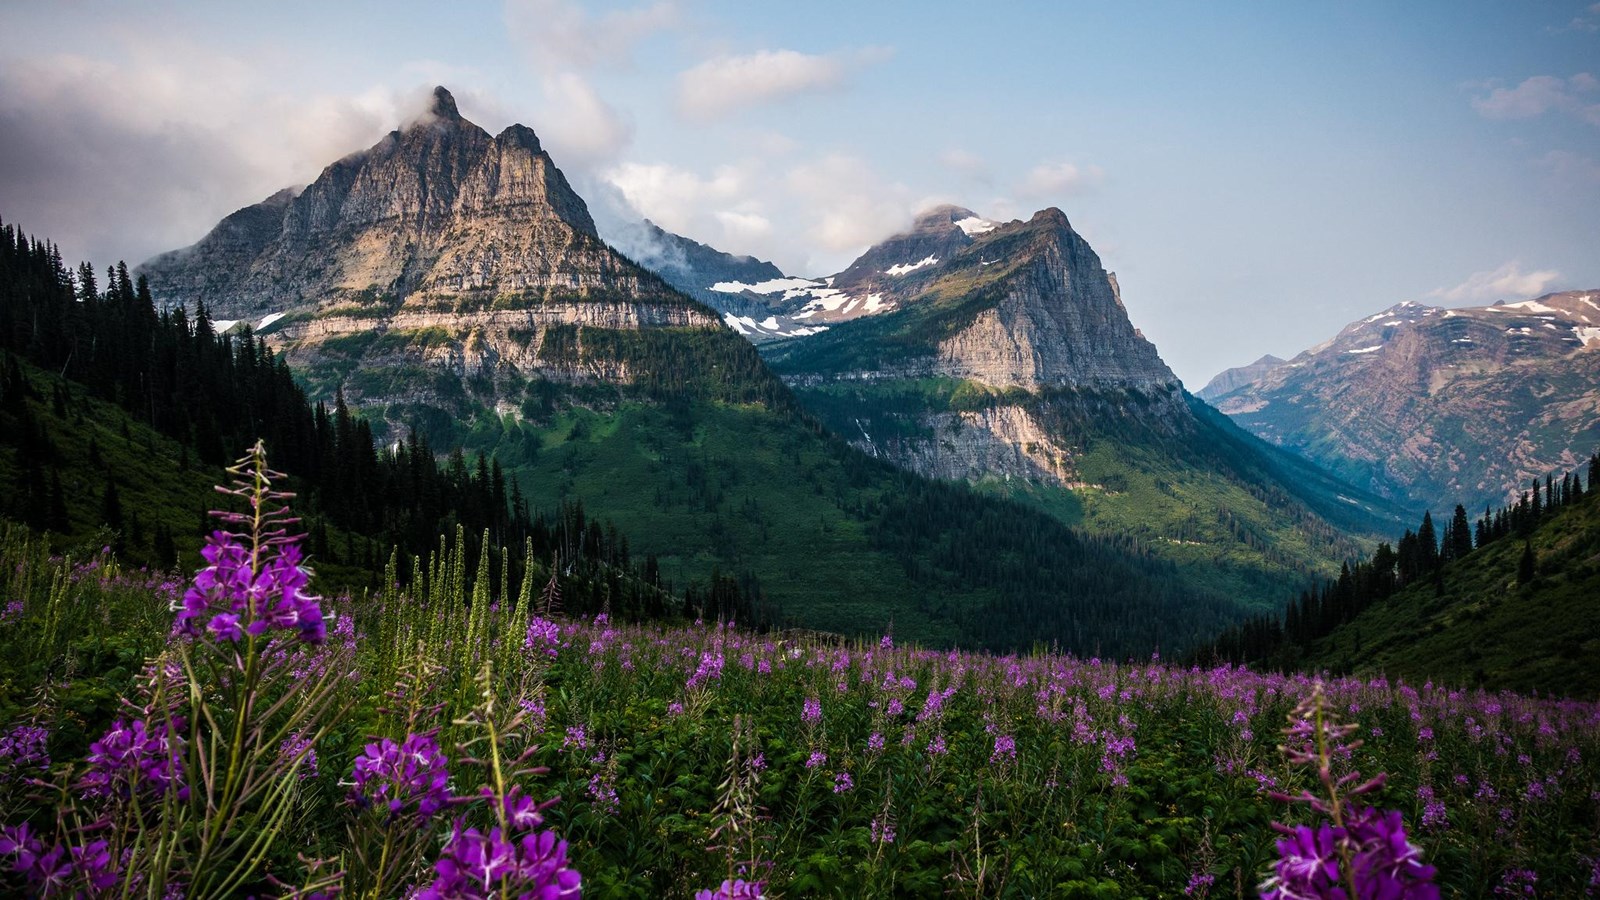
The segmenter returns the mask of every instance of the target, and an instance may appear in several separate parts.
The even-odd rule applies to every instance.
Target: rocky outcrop
[[[864,451],[887,458],[903,467],[929,477],[955,481],[978,481],[987,478],[1014,479],[1070,485],[1074,478],[1073,452],[1048,433],[1029,411],[1019,406],[1005,405],[970,411],[931,413],[921,423],[926,433],[921,437],[897,437],[877,443],[863,427],[851,440]]]
[[[1207,399],[1245,428],[1274,443],[1297,452],[1364,487],[1387,496],[1416,501],[1438,510],[1463,502],[1474,508],[1503,501],[1537,477],[1579,465],[1600,443],[1600,291],[1556,293],[1517,303],[1451,310],[1407,302],[1348,325],[1336,337],[1229,391],[1218,391]]]

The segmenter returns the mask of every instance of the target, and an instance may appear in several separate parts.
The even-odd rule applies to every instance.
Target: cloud
[[[1600,3],[1596,3],[1589,6],[1585,12],[1573,18],[1567,26],[1569,30],[1591,32],[1600,31]]]
[[[613,198],[594,214],[602,235],[613,241],[630,241],[627,221],[647,217],[665,229],[731,253],[770,259],[790,274],[815,275],[839,271],[872,243],[909,225],[916,210],[933,202],[878,172],[859,158],[840,153],[789,161],[754,154],[703,173],[666,163],[623,162],[608,169],[600,196]],[[635,247],[631,253],[646,254],[649,248]]]
[[[683,117],[697,121],[716,119],[742,109],[806,94],[840,89],[860,69],[887,59],[892,52],[882,47],[865,50],[818,55],[788,50],[765,51],[741,56],[722,56],[707,60],[681,73],[677,85],[677,109]]]
[[[960,148],[949,148],[938,156],[939,163],[953,172],[986,184],[993,180],[987,163],[981,156]]]
[[[1531,76],[1514,87],[1494,86],[1487,94],[1472,98],[1471,103],[1481,116],[1494,120],[1513,120],[1534,118],[1553,111],[1567,113],[1591,124],[1600,125],[1600,103],[1591,102],[1591,96],[1600,90],[1600,81],[1585,71],[1566,79],[1549,75]]]
[[[7,219],[60,244],[67,260],[90,259],[99,265],[121,258],[133,265],[156,253],[192,243],[226,214],[287,186],[308,183],[328,163],[372,143],[421,108],[430,85],[406,90],[374,88],[352,97],[291,93],[258,74],[271,69],[253,60],[168,36],[145,34],[94,56],[54,54],[0,61],[0,205]]]
[[[564,0],[506,0],[505,19],[511,38],[523,48],[530,63],[537,70],[548,73],[587,68],[602,64],[628,64],[635,45],[652,34],[676,26],[680,17],[677,3],[667,0],[629,9],[615,10],[594,18],[579,6]]]
[[[1549,172],[1561,184],[1578,187],[1589,187],[1600,185],[1600,161],[1571,151],[1554,150],[1534,160],[1536,166]]]
[[[1449,288],[1436,289],[1428,295],[1452,303],[1487,303],[1504,299],[1522,299],[1547,293],[1549,287],[1560,279],[1560,274],[1552,269],[1523,272],[1519,261],[1513,260],[1493,270],[1476,272],[1459,284]]]
[[[1035,197],[1077,192],[1090,187],[1096,186],[1104,181],[1105,171],[1097,165],[1080,166],[1071,162],[1056,162],[1037,165],[1029,172],[1019,189],[1021,193]]]
[[[575,73],[567,72],[546,77],[542,81],[544,105],[537,120],[536,130],[558,166],[591,167],[612,161],[631,143],[633,132],[632,124],[599,96],[585,79]]]

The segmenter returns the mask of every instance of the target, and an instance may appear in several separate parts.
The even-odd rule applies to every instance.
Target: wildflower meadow
[[[731,622],[627,622],[562,615],[560,570],[532,558],[519,585],[448,541],[402,585],[391,562],[383,591],[321,598],[284,494],[259,445],[237,465],[200,571],[182,577],[124,569],[107,553],[55,559],[21,528],[0,537],[0,894],[69,897],[1080,897],[1600,896],[1600,704],[1410,684],[1066,656],[1047,650],[999,656],[816,634],[756,633]]]

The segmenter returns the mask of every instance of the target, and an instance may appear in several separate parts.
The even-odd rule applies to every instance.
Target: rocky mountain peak
[[[449,120],[456,120],[461,118],[460,114],[453,96],[449,90],[442,86],[436,86],[433,91],[428,113],[435,118]]]
[[[950,204],[941,204],[922,211],[916,215],[911,232],[944,231],[959,222],[969,219],[981,219],[978,214],[968,209]]]
[[[584,259],[604,249],[586,206],[527,127],[515,124],[493,137],[460,114],[452,94],[442,86],[434,89],[427,113],[366,150],[337,161],[301,192],[283,191],[230,217],[194,246],[153,258],[142,267],[158,297],[168,302],[203,302],[225,318],[248,319],[352,295],[402,298],[412,294],[515,293],[533,290],[589,290],[606,280]]]

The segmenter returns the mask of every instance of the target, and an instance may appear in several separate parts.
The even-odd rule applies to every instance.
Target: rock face
[[[345,298],[533,292],[580,293],[596,290],[639,291],[638,274],[601,243],[587,209],[527,127],[514,124],[495,137],[460,116],[450,92],[440,87],[427,114],[368,149],[335,162],[298,195],[285,191],[232,215],[194,246],[158,256],[141,266],[159,300],[206,304],[217,317],[243,320]]]
[[[853,428],[840,428],[860,446],[920,474],[952,480],[980,480],[987,477],[1020,478],[1066,486],[1080,482],[1073,461],[1080,449],[1045,424],[1045,409],[1057,392],[1135,392],[1148,409],[1148,421],[1169,429],[1185,417],[1179,381],[1129,320],[1113,277],[1059,209],[1045,209],[1026,221],[991,224],[958,207],[939,207],[918,217],[916,227],[870,250],[833,282],[895,293],[887,313],[775,347],[771,356],[780,375],[807,390],[863,382],[883,386],[929,379],[957,380],[988,396],[971,408],[930,407],[899,412],[897,424],[884,423],[885,409],[868,409]],[[935,261],[893,273],[888,260]],[[876,440],[867,437],[875,418],[882,432]],[[1004,402],[1009,392],[1028,398],[1027,402]]]
[[[368,149],[335,162],[301,192],[284,191],[228,217],[194,246],[158,256],[141,267],[159,301],[205,304],[216,319],[258,322],[261,332],[303,373],[319,396],[342,390],[348,399],[376,413],[398,403],[460,407],[471,379],[480,400],[499,406],[514,401],[516,385],[527,379],[627,382],[635,375],[615,340],[588,340],[596,332],[683,328],[724,331],[718,317],[608,247],[598,236],[584,201],[575,194],[530,129],[515,124],[494,137],[461,116],[448,90],[437,88],[429,113]]]
[[[1459,501],[1473,508],[1502,502],[1536,477],[1577,466],[1600,444],[1600,290],[1551,294],[1522,302],[1466,309],[1443,309],[1406,302],[1351,324],[1331,340],[1208,398],[1238,423],[1263,438],[1298,453],[1374,491],[1446,510]]]

